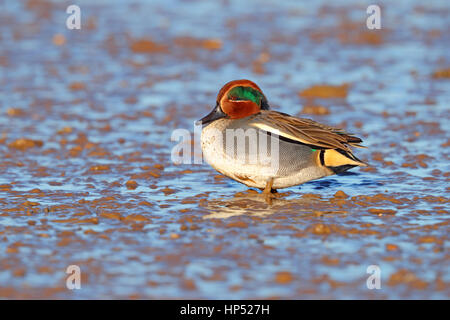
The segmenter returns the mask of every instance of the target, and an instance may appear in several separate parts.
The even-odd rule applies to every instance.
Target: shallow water
[[[399,1],[382,3],[382,29],[370,31],[366,28],[366,9],[370,2],[345,1],[338,7],[321,0],[304,6],[296,1],[173,1],[156,2],[135,1],[79,1],[82,14],[82,30],[67,30],[64,3],[32,0],[28,1],[1,1],[0,22],[0,298],[341,298],[449,298],[449,192],[450,40],[449,1]],[[372,166],[285,189],[271,205],[243,185],[221,176],[206,164],[174,165],[171,160],[171,132],[179,127],[194,131],[194,122],[212,109],[218,89],[227,81],[242,78],[252,79],[262,88],[274,109],[337,126],[362,137],[367,148],[354,151]],[[65,272],[68,265],[79,265],[82,273],[81,290],[67,290]],[[366,285],[369,265],[381,267],[381,290],[369,290]],[[335,87],[313,87],[324,84]]]

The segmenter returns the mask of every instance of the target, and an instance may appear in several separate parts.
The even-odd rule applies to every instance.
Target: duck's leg
[[[278,192],[274,189],[272,189],[273,183],[273,178],[269,178],[269,179],[266,183],[266,185],[262,193],[265,197],[266,201],[268,204],[272,204],[272,200],[274,197],[274,193]]]
[[[273,193],[274,190],[275,192],[277,191],[272,189],[273,183],[273,178],[269,178],[269,179],[266,183],[266,184],[265,188],[264,188],[262,193],[265,194],[269,194]]]

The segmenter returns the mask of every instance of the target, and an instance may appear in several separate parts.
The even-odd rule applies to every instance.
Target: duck
[[[204,159],[218,172],[251,188],[257,188],[267,195],[276,193],[278,189],[287,188],[332,175],[341,173],[355,167],[363,167],[369,165],[352,154],[351,147],[363,148],[361,139],[340,129],[319,123],[310,119],[300,118],[284,113],[272,110],[265,95],[257,84],[247,79],[229,81],[219,90],[215,106],[211,112],[195,123],[201,126],[201,147]]]

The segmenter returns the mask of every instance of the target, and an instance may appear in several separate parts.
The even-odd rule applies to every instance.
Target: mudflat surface
[[[0,298],[336,298],[449,298],[449,222],[450,10],[449,1],[392,1],[382,4],[382,30],[366,29],[366,4],[346,0],[338,7],[319,0],[302,6],[296,1],[146,1],[78,1],[82,14],[82,30],[67,30],[65,7],[61,2],[31,0],[27,1],[1,1],[0,26]],[[194,132],[194,123],[214,106],[216,93],[225,82],[241,78],[252,79],[262,88],[274,109],[340,127],[363,138],[367,148],[354,151],[372,166],[286,189],[269,205],[256,192],[215,172],[208,164],[174,165],[170,153],[177,142],[169,138],[177,127]],[[78,265],[82,273],[80,290],[66,289],[67,266]],[[369,290],[366,285],[369,265],[379,265],[381,272],[381,290]]]

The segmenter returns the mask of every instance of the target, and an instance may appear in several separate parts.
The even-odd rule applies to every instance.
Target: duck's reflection
[[[250,189],[244,192],[239,192],[234,195],[233,198],[225,199],[221,198],[217,199],[212,199],[204,203],[203,207],[212,213],[203,216],[204,219],[225,219],[235,216],[244,215],[262,217],[268,216],[277,213],[284,212],[311,213],[311,205],[313,207],[321,202],[320,199],[310,198],[302,198],[290,199],[288,198],[293,192],[277,193],[272,196],[274,197],[268,198],[259,192]]]

